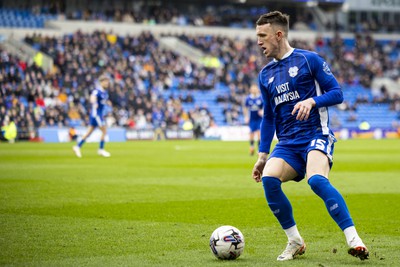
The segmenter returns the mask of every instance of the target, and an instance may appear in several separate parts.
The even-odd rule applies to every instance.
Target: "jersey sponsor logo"
[[[279,95],[274,98],[274,101],[276,106],[279,104],[300,98],[299,93],[298,94],[297,90],[293,91],[290,91],[289,84],[289,82],[286,82],[275,87]]]
[[[274,98],[275,104],[276,106],[284,102],[293,101],[291,100],[299,99],[300,97],[298,92],[296,91],[292,92],[285,93]]]
[[[279,94],[285,92],[289,91],[289,82],[287,82],[276,86],[275,88]]]
[[[297,76],[298,72],[298,70],[299,70],[297,66],[296,66],[289,68],[288,72],[290,76],[290,77],[294,78],[293,77]]]
[[[325,62],[323,62],[323,71],[328,75],[332,75],[332,73],[327,63]]]
[[[255,104],[250,105],[250,110],[253,111],[258,111],[260,108],[258,104],[254,103]]]

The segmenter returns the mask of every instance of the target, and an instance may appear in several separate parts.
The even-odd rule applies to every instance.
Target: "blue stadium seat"
[[[29,10],[17,9],[0,9],[0,26],[7,27],[33,28],[44,28],[45,22],[48,20],[54,19],[57,17],[50,15],[38,15],[32,14]]]

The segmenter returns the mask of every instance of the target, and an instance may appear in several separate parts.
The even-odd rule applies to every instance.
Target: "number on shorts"
[[[326,141],[322,139],[315,139],[311,141],[311,146],[315,146],[315,148],[320,150],[325,151],[326,147]]]

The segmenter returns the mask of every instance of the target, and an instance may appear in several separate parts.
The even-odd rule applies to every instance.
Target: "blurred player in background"
[[[257,147],[259,146],[260,134],[260,127],[262,119],[263,105],[263,101],[259,91],[258,87],[255,83],[250,86],[250,94],[246,97],[245,102],[245,122],[249,125],[250,131],[249,135],[250,147],[250,155],[254,155],[255,147],[254,148],[255,139],[257,139]]]
[[[330,215],[344,233],[349,247],[348,253],[363,260],[369,258],[369,252],[357,232],[343,197],[331,184],[328,177],[331,166],[335,139],[332,132],[328,126],[329,121],[327,107],[341,103],[343,99],[341,88],[326,62],[317,54],[309,51],[292,48],[288,42],[289,16],[277,11],[262,15],[258,20],[256,28],[258,44],[263,50],[265,56],[273,58],[259,73],[259,84],[264,104],[264,113],[261,128],[261,139],[259,151],[259,157],[253,168],[252,175],[256,182],[262,182],[269,207],[280,223],[288,238],[287,248],[276,259],[280,261],[290,260],[306,251],[306,245],[298,230],[293,216],[291,204],[281,188],[281,183],[293,180],[298,182],[306,176],[311,189],[323,200]],[[275,131],[279,141],[270,155],[270,147]]]
[[[104,117],[104,108],[108,99],[108,94],[107,90],[110,85],[110,78],[106,75],[101,75],[98,80],[98,82],[95,87],[90,96],[91,109],[89,127],[87,132],[73,149],[77,157],[82,157],[80,149],[83,145],[88,137],[89,137],[97,126],[102,132],[100,140],[100,145],[98,151],[98,155],[105,157],[111,157],[110,153],[105,150],[104,151],[105,139],[107,132]]]

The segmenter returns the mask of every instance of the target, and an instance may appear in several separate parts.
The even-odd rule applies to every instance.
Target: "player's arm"
[[[248,124],[250,120],[250,110],[247,105],[247,96],[246,98],[243,105],[243,110],[244,120],[245,124]]]
[[[91,94],[89,100],[92,108],[91,113],[92,111],[92,117],[96,117],[95,118],[99,117],[100,114],[97,114],[98,103],[97,98],[98,100],[97,96],[97,92],[95,89]]]
[[[97,106],[97,97],[96,93],[92,93],[90,96],[90,102],[92,106]]]
[[[334,105],[339,104],[343,102],[343,93],[339,84],[335,77],[332,73],[327,62],[325,62],[323,58],[317,55],[314,56],[315,60],[310,61],[312,62],[311,67],[314,75],[320,87],[323,92],[322,95],[314,97],[315,105],[316,108],[324,107],[328,107]]]
[[[261,81],[261,73],[259,76],[259,86],[261,93],[263,101],[263,113],[261,125],[260,148],[259,146],[260,159],[266,159],[265,155],[268,155],[270,151],[270,148],[275,131],[275,118],[269,99],[267,89],[263,85]]]
[[[260,117],[263,117],[264,112],[263,108],[264,106],[263,105],[259,107],[258,113]]]
[[[261,125],[261,131],[259,151],[258,155],[258,159],[254,166],[252,174],[253,178],[256,182],[260,182],[262,177],[262,173],[265,165],[267,161],[268,156],[275,131],[275,124],[274,115],[271,107],[268,100],[268,94],[266,90],[263,86],[260,80],[260,75],[259,78],[259,86],[262,96],[264,104],[263,107],[263,115]]]
[[[343,102],[343,93],[339,84],[334,76],[331,72],[328,65],[321,57],[316,54],[312,54],[308,60],[308,61],[312,75],[314,76],[320,88],[323,93],[321,95],[313,97],[297,103],[293,108],[292,115],[297,113],[296,120],[307,120],[310,114],[312,108],[328,107],[334,105],[339,104]]]

